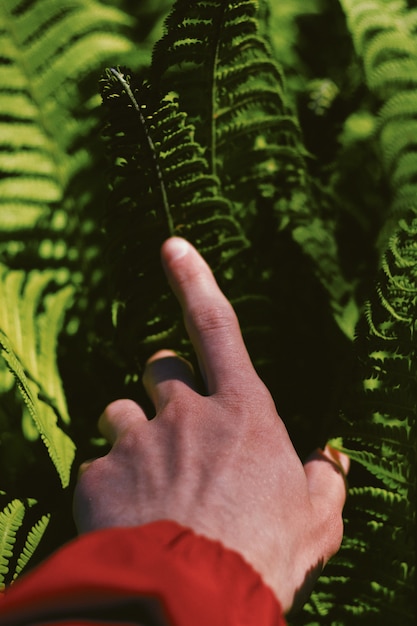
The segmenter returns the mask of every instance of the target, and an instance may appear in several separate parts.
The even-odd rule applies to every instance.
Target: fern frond
[[[0,513],[0,591],[5,587],[5,578],[9,571],[9,561],[13,554],[13,550],[16,539],[16,535],[23,521],[25,510],[24,504],[19,499],[13,499]]]
[[[175,94],[171,93],[156,102],[154,92],[148,84],[138,84],[126,71],[110,70],[103,84],[103,99],[108,115],[107,135],[109,156],[114,166],[114,178],[106,228],[111,236],[109,252],[114,270],[114,300],[117,304],[117,324],[122,335],[128,338],[126,348],[134,360],[143,363],[145,350],[155,349],[159,341],[171,335],[168,311],[172,305],[172,296],[166,293],[165,285],[158,284],[157,273],[159,268],[158,251],[163,239],[172,234],[179,234],[188,238],[199,248],[223,281],[227,280],[227,267],[233,257],[249,245],[231,212],[230,203],[219,193],[219,181],[209,170],[201,148],[194,138],[194,129],[184,113],[180,112]],[[137,299],[141,293],[153,294],[154,304],[151,311],[144,310]],[[148,268],[146,275],[142,268]]]
[[[412,211],[400,223],[385,255],[373,295],[368,305],[368,313],[358,326],[357,349],[362,367],[359,371],[364,377],[356,395],[349,399],[344,411],[344,418],[339,424],[339,433],[344,441],[342,446],[336,440],[335,445],[344,450],[370,474],[368,486],[353,490],[347,504],[346,516],[347,520],[346,535],[340,557],[355,563],[355,571],[349,574],[357,586],[356,606],[360,607],[360,615],[368,624],[376,614],[379,623],[390,624],[401,616],[402,623],[413,623],[414,584],[416,551],[415,540],[415,506],[417,494],[417,349],[415,333],[415,324],[417,317],[417,219]],[[334,565],[329,567],[329,573],[340,574],[337,558]],[[362,536],[367,558],[360,558],[364,551],[359,540]],[[335,582],[334,593],[342,593]],[[342,610],[351,613],[346,604]],[[329,577],[329,589],[333,588]]]
[[[307,169],[307,153],[303,145],[299,124],[286,89],[282,70],[260,28],[259,4],[253,0],[237,0],[227,3],[217,0],[190,4],[184,0],[177,0],[166,21],[164,35],[154,48],[150,76],[161,91],[172,90],[178,93],[179,104],[195,127],[196,139],[204,148],[210,172],[218,176],[221,182],[221,191],[231,202],[231,209],[256,249],[261,250],[264,236],[259,216],[272,214],[277,232],[288,229],[301,249],[313,262],[318,278],[329,293],[337,322],[346,334],[352,335],[350,314],[346,314],[347,302],[352,302],[351,285],[343,278],[335,242],[334,224],[324,218],[323,201],[316,202]],[[302,229],[309,230],[309,241],[299,235]],[[328,259],[332,268],[330,277],[326,263]],[[253,205],[248,210],[248,197]],[[316,228],[309,228],[313,220]]]
[[[72,202],[67,191],[75,177],[86,168],[94,168],[91,151],[85,148],[99,122],[97,113],[99,101],[87,103],[91,114],[87,119],[79,91],[80,82],[106,64],[110,58],[121,58],[134,48],[126,35],[133,21],[122,11],[94,0],[53,2],[45,0],[23,3],[18,0],[5,0],[0,7],[0,138],[0,255],[2,260],[17,266],[27,265],[28,255],[38,268],[47,260],[55,264],[54,254],[43,256],[42,239],[57,238],[57,230],[66,241],[67,253],[71,234],[76,240],[79,227],[78,213],[81,202]],[[66,220],[58,230],[54,211],[58,205],[65,210]]]
[[[30,521],[34,506],[38,503],[33,499],[24,500],[14,499],[8,503],[0,514],[0,592],[4,589],[5,585],[13,582],[22,572],[32,557],[40,542],[50,521],[50,514],[44,514],[34,523]],[[18,557],[17,548],[21,550]],[[3,497],[7,494],[0,492]],[[31,508],[32,513],[28,514]],[[18,547],[22,544],[23,548]]]
[[[403,189],[414,185],[417,172],[417,145],[416,141],[417,125],[415,117],[417,98],[417,44],[414,31],[417,18],[416,10],[409,9],[406,2],[386,2],[382,0],[374,0],[364,3],[359,0],[341,0],[355,43],[357,52],[362,58],[367,84],[382,103],[380,114],[380,143],[384,159],[387,165],[393,192],[392,214],[380,236],[380,247],[384,249],[389,238],[395,230],[399,218],[410,210],[417,213],[417,196],[408,193],[404,196]]]
[[[243,197],[245,191],[239,183],[248,173],[249,168],[257,169],[257,179],[259,186],[262,182],[260,167],[262,154],[254,150],[257,137],[264,137],[264,152],[268,148],[272,151],[265,160],[273,159],[276,167],[274,171],[263,166],[263,176],[270,181],[279,167],[288,167],[287,161],[272,150],[272,146],[287,146],[299,160],[303,151],[298,123],[290,108],[284,91],[282,71],[275,62],[266,41],[259,35],[257,17],[258,5],[252,0],[239,0],[226,4],[218,0],[190,4],[181,0],[176,2],[165,26],[165,34],[154,48],[151,72],[165,86],[178,92],[180,105],[195,126],[197,140],[207,148],[207,157],[210,171],[229,183],[227,189],[235,192],[240,189]],[[231,144],[237,152],[230,155]],[[237,153],[239,167],[235,168]],[[280,192],[286,186],[282,182]]]
[[[21,574],[36,550],[45,532],[50,520],[50,515],[48,514],[42,516],[31,529],[28,534],[22,551],[18,558],[13,577],[14,581]]]
[[[355,497],[357,510],[361,509],[365,513],[370,516],[377,516],[378,520],[399,526],[401,526],[404,519],[409,516],[412,508],[410,502],[399,494],[390,490],[377,487],[368,486],[370,487],[354,487],[350,489],[350,496]],[[381,500],[382,505],[376,512],[374,503]]]
[[[383,105],[380,111],[381,127],[383,127],[392,121],[401,121],[405,122],[411,118],[414,113],[415,109],[416,95],[414,90],[406,91],[408,90],[400,90],[391,96]]]
[[[51,288],[54,272],[33,272],[26,278],[23,271],[8,271],[3,266],[0,270],[0,293],[3,301],[8,302],[9,307],[3,307],[0,317],[0,344],[3,358],[16,380],[19,389],[30,415],[44,442],[59,474],[63,486],[67,486],[75,448],[73,443],[57,424],[57,418],[68,424],[69,420],[62,383],[57,367],[56,358],[57,337],[61,329],[65,312],[73,298],[74,288],[67,286],[46,295],[45,291]]]

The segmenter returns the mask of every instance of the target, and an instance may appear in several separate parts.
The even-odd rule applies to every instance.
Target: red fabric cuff
[[[158,521],[140,527],[105,529],[81,536],[62,548],[36,569],[29,573],[7,590],[0,600],[0,624],[11,624],[14,617],[26,614],[26,618],[51,607],[64,614],[66,606],[80,607],[80,619],[83,608],[105,601],[142,596],[157,599],[170,624],[177,626],[286,626],[280,605],[270,588],[265,585],[257,572],[237,553],[227,549],[220,543],[197,535],[191,530],[171,521]]]

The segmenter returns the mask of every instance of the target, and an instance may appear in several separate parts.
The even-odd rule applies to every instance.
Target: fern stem
[[[170,236],[174,235],[174,225],[170,211],[169,202],[162,171],[159,164],[157,151],[154,143],[148,131],[146,120],[142,112],[141,107],[129,84],[121,72],[114,68],[110,68],[110,70],[113,75],[121,84],[132,104],[139,116],[140,122],[144,130],[146,139],[155,169],[159,187],[161,194],[162,204],[168,227],[168,232]]]

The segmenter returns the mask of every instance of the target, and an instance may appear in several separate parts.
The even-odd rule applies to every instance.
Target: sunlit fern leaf
[[[108,120],[106,129],[109,157],[114,169],[107,224],[114,290],[113,316],[132,359],[142,364],[147,351],[154,350],[164,341],[169,341],[180,349],[176,309],[166,284],[162,277],[159,260],[159,247],[166,236],[178,234],[190,239],[201,251],[223,282],[227,281],[228,268],[233,258],[248,246],[247,241],[231,213],[230,203],[219,193],[219,181],[209,170],[201,148],[194,138],[194,128],[179,109],[175,94],[169,93],[161,99],[147,83],[136,83],[128,71],[112,69],[108,71],[102,90]],[[143,307],[144,293],[150,309]]]
[[[379,92],[391,92],[407,83],[411,87],[417,88],[417,80],[415,77],[415,59],[402,59],[401,64],[398,63],[398,59],[391,60],[382,62],[376,70],[372,71],[369,80],[369,87]],[[397,51],[401,54],[401,50]]]
[[[62,326],[65,312],[72,301],[74,290],[72,286],[57,288],[53,283],[55,276],[53,271],[38,272],[34,271],[26,276],[23,271],[9,271],[4,267],[0,267],[0,292],[2,300],[9,305],[0,312],[0,344],[3,357],[14,377],[32,420],[46,446],[64,487],[68,485],[70,472],[75,448],[73,442],[63,431],[57,421],[68,424],[69,420],[63,388],[57,366],[57,339]]]
[[[40,399],[41,390],[38,385],[27,377],[21,363],[14,353],[6,335],[0,332],[0,340],[1,354],[16,379],[19,390],[31,417],[43,440],[61,480],[63,487],[68,486],[70,472],[75,450],[75,446],[71,440],[57,425],[55,412],[51,405]]]
[[[9,304],[0,313],[0,328],[9,338],[18,357],[22,362],[29,377],[39,385],[43,394],[54,405],[62,421],[69,422],[62,384],[57,368],[56,357],[58,336],[62,328],[65,314],[73,300],[74,288],[70,285],[60,286],[60,275],[56,270],[33,271],[29,273],[22,271],[12,270],[0,265],[0,292],[4,301]]]
[[[386,124],[392,120],[401,120],[405,122],[412,116],[415,109],[416,95],[414,90],[409,91],[401,90],[394,94],[393,94],[391,98],[384,103],[380,113],[382,121],[382,125]]]
[[[15,543],[17,533],[22,524],[25,513],[25,505],[19,500],[14,498],[0,513],[0,591],[4,588],[5,582],[5,578],[9,571],[9,561],[13,554],[13,550]]]
[[[79,91],[82,80],[95,73],[96,80],[109,58],[120,58],[132,50],[132,43],[126,35],[133,21],[124,12],[94,0],[32,1],[6,0],[0,4],[0,253],[2,260],[17,266],[41,266],[48,262],[56,265],[55,246],[42,246],[42,239],[56,239],[61,233],[61,248],[65,238],[67,252],[71,236],[79,226],[78,214],[87,197],[74,201],[67,195],[69,183],[84,169],[93,167],[92,154],[87,147],[98,124],[97,112],[100,99],[87,101],[91,94],[84,95]],[[54,212],[58,204],[66,217],[63,221],[55,220]],[[83,251],[73,246],[69,258]]]
[[[19,555],[13,576],[14,581],[22,572],[30,560],[37,548],[45,532],[50,520],[50,514],[46,515],[43,515],[35,524],[28,533],[24,546],[20,555]]]

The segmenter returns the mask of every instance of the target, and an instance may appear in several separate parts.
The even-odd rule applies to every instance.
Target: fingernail
[[[349,470],[350,464],[350,460],[348,456],[332,447],[331,445],[327,444],[325,448],[324,452],[327,452],[334,461],[340,468],[345,475],[347,475]]]
[[[184,256],[188,252],[190,247],[188,242],[184,239],[179,237],[173,237],[168,240],[167,244],[167,248],[165,248],[165,252],[167,250],[171,261],[176,260]]]

